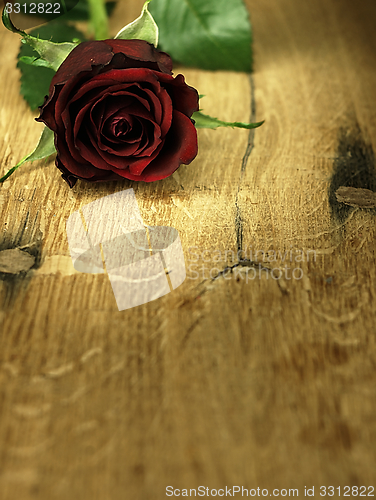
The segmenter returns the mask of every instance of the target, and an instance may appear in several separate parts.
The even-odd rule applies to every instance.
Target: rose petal
[[[121,53],[132,59],[139,61],[150,62],[156,63],[161,71],[165,73],[171,73],[172,69],[172,62],[171,57],[167,54],[158,50],[151,44],[142,40],[132,39],[134,40],[110,39],[102,41],[110,46],[114,54]]]
[[[89,121],[87,116],[88,112],[92,109],[92,102],[88,102],[78,113],[75,120],[73,132],[73,138],[72,136],[71,123],[69,114],[69,110],[65,110],[62,115],[63,115],[63,119],[66,130],[66,138],[67,144],[72,155],[75,159],[79,161],[79,157],[80,153],[77,152],[77,148],[75,146],[75,137],[77,137],[82,124],[85,118]],[[118,106],[113,105],[108,111],[119,112]],[[120,99],[124,104],[123,98],[128,97],[125,93],[121,93]],[[92,126],[95,126],[95,122],[91,119]],[[94,135],[99,130],[96,126],[97,130],[93,131]],[[134,151],[130,150],[128,154],[132,154]],[[123,149],[122,154],[126,153]],[[97,105],[100,103],[96,103]]]
[[[113,54],[110,45],[101,40],[94,44],[89,41],[87,42],[82,42],[72,50],[67,58],[65,59],[52,79],[50,89],[52,89],[55,85],[64,84],[71,78],[75,78],[79,74],[87,71],[91,71],[93,66],[99,65],[104,66],[111,62]]]
[[[157,78],[159,73],[143,68],[124,70],[113,70],[93,77],[90,81],[83,83],[81,87],[69,103],[70,107],[74,103],[81,108],[89,101],[98,100],[108,93],[114,93],[118,90],[127,90],[131,92],[130,86],[135,86],[135,94],[137,93],[141,102],[146,101],[148,96],[156,111],[155,117],[159,122],[161,108],[158,99],[163,99],[162,108],[167,116],[167,122],[170,123],[172,108],[171,99],[165,89],[161,87]],[[148,88],[142,89],[143,82],[152,84],[153,90]],[[173,77],[166,75],[162,75],[170,82],[174,81]],[[84,97],[84,102],[77,103],[81,97]],[[164,132],[168,132],[169,124],[167,128]],[[61,114],[65,111],[61,109]],[[98,88],[102,88],[101,92]],[[142,91],[143,95],[139,95]]]
[[[182,74],[173,79],[171,58],[143,40],[108,40],[99,42],[84,42],[74,49],[58,70],[51,83],[50,90],[37,120],[43,122],[55,132],[55,144],[57,151],[56,164],[69,184],[73,186],[77,178],[98,181],[126,178],[149,182],[167,177],[177,169],[181,163],[189,164],[197,154],[197,132],[190,118],[193,112],[198,110],[198,92],[186,84]]]
[[[99,147],[94,144],[90,139],[83,140],[76,138],[76,146],[79,150],[82,158],[84,160],[90,164],[95,166],[100,169],[109,170],[113,170],[114,166],[102,158],[100,152]],[[65,163],[63,159],[63,163]]]
[[[137,82],[141,89],[143,82],[152,84],[154,88],[148,92],[149,97],[152,91],[161,104],[163,113],[161,125],[162,137],[168,132],[171,123],[173,104],[170,95],[164,88],[160,86],[158,79],[160,76],[165,82],[174,83],[174,78],[169,75],[159,74],[150,70],[142,68],[136,68],[124,70],[112,70],[106,73],[100,74],[94,77],[80,92],[91,90],[100,82],[110,89],[112,82],[121,83],[128,83]],[[195,109],[193,110],[198,110],[198,95],[194,88],[195,93],[189,92],[185,94],[182,92],[182,99]],[[179,78],[178,87],[181,87],[184,82],[184,78],[181,74],[183,81]],[[153,102],[157,108],[156,98]],[[195,105],[192,104],[195,99]]]
[[[194,125],[190,119],[178,111],[174,111],[173,116],[173,123],[170,132],[162,149],[153,161],[148,164],[143,171],[138,174],[133,173],[136,172],[130,168],[124,171],[115,168],[114,171],[121,176],[131,180],[150,182],[163,179],[169,176],[183,164],[187,164],[191,163],[198,153],[197,132]]]
[[[142,126],[138,120],[133,120],[133,117],[129,117],[129,121],[130,129],[127,136],[127,140],[125,144],[135,144],[140,142],[142,138],[143,130]],[[97,135],[98,143],[99,147],[101,147],[101,142],[107,146],[111,148],[122,146],[116,138],[111,138],[107,132],[103,130],[103,126],[107,124],[103,124],[98,131]]]
[[[115,92],[113,87],[110,92],[103,93],[102,96],[98,96],[97,102],[93,102],[93,106],[91,110],[91,120],[96,126],[99,131],[103,126],[104,121],[109,115],[114,114],[119,110],[119,105],[115,97],[119,96],[128,97],[132,103],[136,97],[134,94],[127,91],[121,91]],[[149,102],[145,99],[141,97],[137,96],[137,102],[141,103],[147,110],[150,110],[150,106]],[[79,128],[82,122],[78,123],[79,118],[77,115],[74,132],[76,136]],[[112,96],[114,98],[111,103]]]
[[[110,168],[123,170],[129,167],[134,169],[137,171],[142,171],[158,154],[163,145],[162,141],[149,156],[144,156],[140,157],[134,156],[127,156],[121,155],[117,149],[111,154],[101,150],[93,137],[89,131],[87,137],[81,137],[76,139],[76,144],[83,158],[87,161],[94,164],[100,168]]]
[[[114,181],[118,181],[124,178],[115,173],[111,171],[104,171],[93,167],[91,177],[84,177],[81,175],[76,175],[71,173],[63,164],[57,156],[55,163],[57,167],[62,173],[62,178],[68,183],[71,188],[75,185],[78,179],[82,179],[88,181],[95,182]]]
[[[185,82],[185,79],[183,75],[179,74],[172,82],[170,79],[165,79],[165,75],[160,75],[159,79],[162,82],[166,82],[166,87],[172,99],[174,109],[183,113],[187,116],[191,117],[194,112],[199,110],[199,95],[196,89],[187,85]]]
[[[66,148],[64,141],[59,141],[58,138],[55,142],[55,146],[57,151],[57,157],[62,165],[73,174],[82,176],[82,178],[90,178],[94,175],[95,167],[90,162],[86,162],[82,157],[81,162],[77,162]],[[112,169],[108,166],[106,164],[104,170],[110,170]]]

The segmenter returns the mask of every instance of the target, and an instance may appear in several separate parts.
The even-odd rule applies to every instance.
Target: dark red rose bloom
[[[37,120],[45,123],[55,134],[55,146],[57,151],[56,166],[63,172],[62,176],[72,188],[78,178],[90,181],[101,181],[118,180],[124,178],[149,182],[169,177],[181,164],[188,164],[197,156],[197,133],[191,117],[198,108],[198,92],[186,84],[183,75],[172,76],[172,61],[168,55],[155,49],[153,45],[141,40],[111,40],[83,42],[74,49],[60,67],[52,80],[47,97]]]

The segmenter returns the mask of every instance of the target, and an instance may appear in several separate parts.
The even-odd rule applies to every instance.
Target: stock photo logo
[[[184,282],[186,275],[184,255],[178,231],[172,227],[159,226],[153,227],[144,225],[133,189],[128,189],[96,200],[70,215],[66,224],[66,228],[70,252],[74,267],[78,271],[84,273],[108,273],[112,288],[119,311],[135,307],[157,299],[174,290]]]
[[[21,29],[29,29],[54,20],[61,16],[68,14],[72,9],[78,6],[79,0],[3,0],[3,7],[14,25]],[[76,12],[76,16],[82,16],[82,5]]]

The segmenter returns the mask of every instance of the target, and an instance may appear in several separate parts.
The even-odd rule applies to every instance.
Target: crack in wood
[[[238,267],[253,268],[257,269],[261,271],[265,271],[269,272],[273,270],[272,269],[266,266],[265,266],[258,262],[247,259],[242,259],[238,261],[238,262],[231,266],[227,266],[224,270],[217,274],[212,280],[213,281],[217,280],[218,278],[226,276],[230,271],[231,274],[233,270]]]
[[[255,129],[250,129],[248,137],[248,142],[246,150],[242,160],[242,162],[235,201],[235,207],[236,211],[235,220],[236,242],[238,252],[242,250],[243,244],[243,219],[241,209],[239,205],[239,194],[245,171],[248,160],[254,146],[254,139]],[[249,78],[251,93],[251,106],[250,121],[251,123],[255,122],[256,109],[254,87],[254,81],[252,76],[250,73]]]
[[[242,160],[235,202],[235,225],[236,237],[237,255],[242,251],[243,245],[243,219],[241,209],[239,205],[239,194],[247,163],[254,146],[254,139],[255,129],[250,129],[248,139],[246,150]],[[248,259],[240,259],[238,262],[231,266],[227,266],[213,278],[212,277],[211,282],[216,281],[218,278],[226,276],[229,272],[231,273],[238,267],[255,268],[261,271],[271,271],[271,269],[255,261]],[[255,122],[256,110],[254,86],[254,81],[251,73],[249,76],[251,95],[251,99],[250,122]],[[196,298],[197,298],[207,291],[205,288]],[[204,281],[199,286],[208,282]]]

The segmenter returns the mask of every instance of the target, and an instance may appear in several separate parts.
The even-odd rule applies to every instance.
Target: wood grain
[[[80,182],[70,191],[52,162],[25,165],[0,187],[0,250],[17,249],[33,256],[36,262],[28,272],[0,274],[0,497],[5,500],[53,499],[144,500],[166,498],[166,487],[183,488],[239,486],[246,488],[297,488],[304,497],[304,487],[325,486],[369,486],[375,483],[376,342],[375,313],[376,287],[375,212],[338,203],[334,192],[342,186],[376,191],[375,151],[376,147],[376,4],[370,0],[315,0],[307,3],[296,0],[247,1],[254,29],[254,75],[176,68],[204,97],[204,112],[229,121],[267,120],[261,128],[254,130],[199,130],[199,156],[190,166],[182,166],[173,177],[149,185],[127,181],[96,186]],[[186,258],[187,279],[177,290],[157,300],[119,313],[108,276],[77,273],[71,264],[65,226],[68,215],[94,200],[133,187],[145,224],[174,226],[179,232]],[[1,67],[0,122],[1,174],[32,150],[42,129],[19,95],[19,75],[15,65],[19,36],[0,30]],[[114,33],[138,15],[143,2],[134,0],[119,5],[111,25]]]

